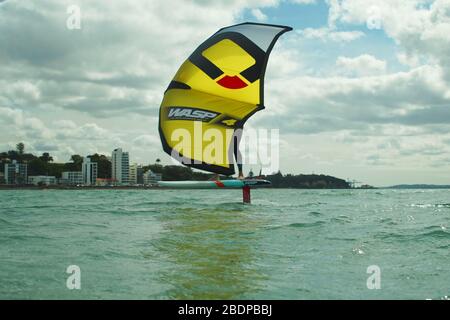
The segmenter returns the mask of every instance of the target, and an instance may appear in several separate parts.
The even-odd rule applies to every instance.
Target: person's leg
[[[238,174],[238,179],[244,179],[242,161],[242,157],[241,153],[239,149],[239,146],[242,134],[242,129],[237,129],[234,134],[234,157],[235,157],[239,173]]]
[[[244,178],[242,167],[242,164],[238,164],[238,169],[239,171],[238,175],[238,179],[243,180]]]

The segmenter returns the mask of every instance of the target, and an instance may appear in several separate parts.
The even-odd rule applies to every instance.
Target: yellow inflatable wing
[[[159,131],[164,150],[174,158],[186,165],[211,172],[228,175],[234,174],[233,152],[239,146],[234,146],[236,130],[242,128],[247,119],[257,111],[264,109],[264,75],[269,55],[277,39],[292,28],[284,26],[252,23],[244,23],[221,29],[199,46],[189,58],[184,62],[167,88],[160,108],[159,121]]]

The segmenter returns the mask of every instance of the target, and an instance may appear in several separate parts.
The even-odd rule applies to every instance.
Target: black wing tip
[[[169,90],[173,89],[177,89],[190,90],[191,88],[190,86],[184,83],[172,80],[166,90],[165,90],[164,94]]]

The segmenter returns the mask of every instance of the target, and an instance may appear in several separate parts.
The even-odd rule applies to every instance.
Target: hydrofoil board
[[[271,185],[271,182],[266,180],[260,179],[251,179],[239,180],[229,180],[195,181],[159,181],[158,186],[166,188],[181,189],[206,189],[229,188],[241,188],[248,187],[253,188],[266,187]]]

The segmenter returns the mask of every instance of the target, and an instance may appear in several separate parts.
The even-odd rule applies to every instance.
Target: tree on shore
[[[39,159],[46,163],[53,162],[53,157],[47,152],[46,152],[42,154],[43,155],[39,157]]]
[[[83,157],[77,154],[73,155],[72,155],[70,159],[75,165],[81,165],[83,161]]]
[[[264,179],[271,181],[274,188],[290,188],[313,189],[326,189],[330,188],[337,189],[346,189],[351,187],[345,180],[330,176],[324,175],[315,175],[317,174],[306,175],[302,174],[296,175],[289,174],[283,175],[280,171],[275,174],[265,176]]]
[[[96,154],[88,156],[91,160],[92,162],[96,162],[97,164],[97,174],[98,178],[109,179],[111,178],[111,175],[112,165],[109,159],[104,155],[100,155],[96,153]]]
[[[70,161],[72,162],[68,162],[64,164],[64,171],[81,171],[82,161],[83,163],[83,157],[79,155],[75,154],[70,157]]]
[[[19,155],[23,155],[24,153],[25,147],[24,143],[21,142],[17,144],[16,147],[17,151]]]

